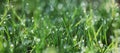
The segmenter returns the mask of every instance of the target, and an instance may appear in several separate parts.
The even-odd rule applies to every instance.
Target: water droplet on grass
[[[120,44],[117,46],[120,47]]]
[[[44,52],[41,53],[58,53],[56,47],[55,49],[52,45],[51,47],[49,47],[42,51]]]
[[[69,15],[69,12],[66,12],[66,15]]]
[[[65,37],[65,40],[67,40],[67,37]]]
[[[87,4],[86,2],[81,2],[81,6],[85,8]]]
[[[62,9],[63,8],[63,4],[59,3],[61,4],[58,4],[58,9]]]
[[[106,24],[107,23],[105,19],[103,22],[103,24]]]
[[[13,48],[14,46],[14,44],[10,44],[10,47]]]
[[[33,18],[32,21],[33,22],[34,22]]]
[[[16,30],[17,29],[14,29],[14,33]]]
[[[115,13],[117,14],[114,16],[118,17],[119,15],[119,13]]]
[[[3,23],[6,24],[5,20]]]
[[[120,29],[116,29],[115,31],[114,29],[114,32],[116,35],[120,35]]]
[[[30,3],[26,3],[27,7],[29,4]]]
[[[38,11],[39,10],[43,9],[41,7],[37,7]]]
[[[101,49],[103,46],[102,42],[100,45]]]
[[[9,6],[12,8],[15,6],[11,5]]]
[[[10,17],[12,15],[9,14],[6,16]]]
[[[110,35],[110,39],[114,39],[114,36],[112,35]]]
[[[77,34],[73,39],[73,41],[76,41],[77,39]]]
[[[46,28],[48,29],[50,27],[47,26]]]
[[[24,35],[24,39],[28,38],[27,37],[27,35]]]
[[[5,28],[4,27],[0,27],[0,31],[4,30]]]
[[[25,23],[26,19],[23,19],[21,23],[21,25],[25,26]]]
[[[102,49],[103,45],[101,41],[98,41],[99,46],[100,46]]]
[[[40,41],[40,38],[34,37],[34,41],[37,43],[41,42]]]
[[[10,34],[13,34],[11,31]]]
[[[53,34],[56,32],[52,31]]]
[[[98,41],[99,45],[101,42],[102,41]]]
[[[4,5],[7,7],[9,7],[9,4]]]
[[[36,41],[39,42],[40,42],[40,39],[38,37]]]
[[[83,53],[86,51],[86,47],[81,47],[82,51],[80,52]]]
[[[7,47],[7,45],[4,41],[3,46],[6,47]]]
[[[85,30],[88,30],[89,27],[87,26],[86,25]]]
[[[63,31],[63,27],[61,27],[60,26],[59,31]]]
[[[64,49],[68,48],[66,47],[68,46],[64,45]]]
[[[44,20],[43,16],[41,19],[42,20]]]
[[[25,26],[25,23],[21,22],[21,25]]]
[[[32,17],[32,22],[34,22],[34,17]]]
[[[55,30],[56,31],[58,31],[57,27]]]
[[[84,43],[84,40],[81,41]]]
[[[53,11],[54,11],[54,7],[52,6],[50,6],[50,10]]]
[[[34,32],[34,30],[31,30],[32,35]]]

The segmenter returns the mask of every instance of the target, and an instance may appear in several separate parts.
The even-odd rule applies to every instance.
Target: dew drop
[[[29,4],[30,3],[26,3],[27,7]]]
[[[51,4],[50,9],[52,11],[54,11],[54,8]]]
[[[69,15],[68,11],[67,13],[66,11],[66,15]]]
[[[11,31],[10,34],[13,34]]]
[[[23,22],[22,20],[21,25],[25,26],[25,21],[27,20],[23,19]]]
[[[120,16],[119,15],[119,13],[116,13],[116,17]]]
[[[105,21],[104,19],[103,24],[106,24],[106,20]]]
[[[32,21],[33,22],[34,22],[33,18]]]
[[[6,16],[10,17],[12,15],[9,14]]]
[[[68,48],[66,47],[68,46],[64,45],[64,49]]]
[[[59,31],[63,31],[63,27],[61,27],[60,26]]]
[[[81,53],[84,53],[86,51],[86,47],[82,47],[81,49],[82,49]]]
[[[14,46],[14,44],[10,44],[10,47],[13,48]]]
[[[34,37],[34,41],[37,43],[40,42],[40,38]]]
[[[81,41],[84,42],[84,40]]]
[[[31,33],[34,33],[34,30],[31,30]]]
[[[55,30],[56,31],[58,31],[57,27]]]
[[[6,24],[5,20],[3,23]]]
[[[4,45],[2,46],[7,47],[7,44],[5,43],[2,44]]]
[[[53,34],[56,32],[52,31]]]
[[[42,20],[44,20],[43,16],[41,19]]]
[[[0,31],[6,29],[4,27],[0,27]]]
[[[67,37],[65,37],[65,40],[67,40]]]
[[[87,27],[89,26],[85,27],[85,30],[88,30],[89,27]]]
[[[46,28],[48,29],[50,27],[47,26]]]
[[[58,4],[58,9],[62,9],[63,8],[63,4]]]

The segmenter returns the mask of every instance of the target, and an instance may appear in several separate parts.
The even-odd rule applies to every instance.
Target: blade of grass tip
[[[6,30],[5,28],[5,33],[6,33],[8,38],[8,42],[10,42],[10,36],[8,32],[8,30],[5,26]]]
[[[104,53],[106,53],[108,52],[109,49],[110,51],[110,47],[115,45],[112,44],[114,44],[113,40],[112,42],[104,51]]]
[[[81,19],[73,26],[78,27],[76,26],[80,25],[80,23],[85,21],[86,19],[83,18]]]
[[[97,37],[99,33],[102,28],[103,25],[101,25],[97,31],[96,33],[95,29],[93,25],[92,28],[94,35],[94,39],[97,47],[98,46],[100,45],[97,43]],[[99,47],[99,49],[100,49],[100,48]]]
[[[7,7],[9,11],[10,8],[10,0],[7,0],[7,4],[8,6]]]
[[[8,5],[5,9],[4,13],[1,19],[3,20],[0,22],[0,26],[2,23],[5,19],[4,19],[7,15],[9,8],[9,0],[7,0],[7,5]]]
[[[107,40],[107,37],[106,32],[108,31],[104,31],[104,36],[105,42],[108,46]]]
[[[88,35],[90,43],[92,42],[92,38],[89,31],[88,30]]]
[[[1,19],[2,19],[0,23],[0,26],[2,24],[5,19],[5,18],[7,15],[8,9],[5,9],[4,13]]]
[[[96,38],[97,40],[97,37],[103,26],[104,25],[101,25],[95,34],[95,39],[97,42]]]
[[[110,1],[112,2],[112,17],[114,18],[116,13],[115,8],[116,7],[115,3],[116,5],[115,0]]]
[[[89,26],[93,27],[91,21],[93,17],[93,12],[91,8],[89,15],[90,14],[89,16],[86,16],[87,21],[86,19],[86,25]]]
[[[95,28],[90,22],[90,24],[94,34],[94,38],[97,43],[97,37],[102,28],[103,25],[101,25],[97,31],[96,33]],[[91,8],[90,13],[90,18],[86,21],[89,22],[92,20],[94,13],[93,15],[93,10]]]
[[[38,18],[40,17],[41,18],[43,17],[39,16],[40,14],[40,10],[39,9],[35,9],[37,10],[33,11],[33,16],[34,24],[34,28],[32,29],[37,29],[39,21]],[[44,23],[45,23],[45,21],[41,21]]]
[[[20,22],[22,22],[22,21],[21,17],[18,16],[14,8],[12,8],[12,10],[13,14],[17,17]]]
[[[77,8],[75,8],[75,9],[72,16],[72,21],[77,13]]]
[[[97,43],[97,37],[101,30],[103,26],[102,24],[97,31],[96,33],[95,30],[96,29],[93,29],[95,33],[94,36],[95,36],[94,39],[96,42],[95,42],[97,47],[98,45],[99,47],[99,43]],[[102,49],[100,47],[97,48]],[[102,50],[101,52],[103,52]],[[92,28],[93,28],[93,27],[92,26]]]
[[[34,50],[36,46],[35,45],[32,47],[32,51],[31,49],[30,53],[33,53],[33,50]]]
[[[65,26],[67,34],[68,37],[69,34],[69,28],[67,28],[66,23],[66,16],[65,16],[61,19],[63,19],[63,25]]]
[[[83,41],[83,36],[82,36],[79,41],[80,42],[76,42],[78,43],[73,46],[74,47],[78,45],[81,44],[82,39]]]
[[[120,29],[116,29],[115,31],[114,29],[115,39],[115,48],[119,48],[118,47],[119,43],[119,41]],[[116,49],[116,53],[118,53],[118,50]]]
[[[75,25],[76,28],[81,22],[81,20],[79,20]]]
[[[95,37],[96,31],[95,32],[95,27],[93,26],[91,21],[93,18],[93,11],[94,10],[90,9],[90,13],[88,14],[91,14],[87,17],[86,24],[88,26],[90,26],[93,32],[94,36]],[[93,39],[97,40],[96,39],[96,38]]]
[[[114,39],[110,45],[109,45],[105,51],[105,53],[108,51],[112,49],[113,50],[114,47],[115,49],[116,45],[115,46],[116,42],[116,39]],[[111,49],[110,49],[110,48],[111,48]]]

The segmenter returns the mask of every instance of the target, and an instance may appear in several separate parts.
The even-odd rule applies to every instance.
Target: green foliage
[[[115,53],[119,52],[120,46],[119,47],[120,40],[119,42],[120,36],[120,12],[119,7],[115,1],[113,0],[102,0],[98,1],[94,0],[6,0],[2,1],[0,0],[0,52],[3,53],[104,53],[115,52]]]

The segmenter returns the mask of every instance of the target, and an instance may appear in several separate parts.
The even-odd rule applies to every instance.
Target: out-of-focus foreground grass
[[[120,51],[120,14],[119,6],[115,0],[0,0],[0,53],[112,53],[119,53]]]

